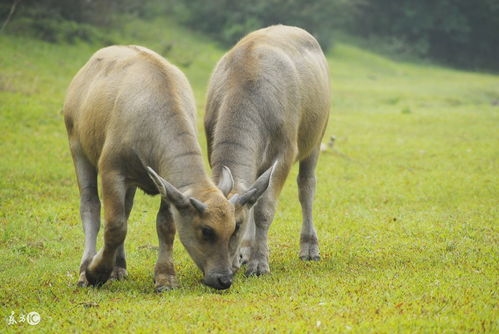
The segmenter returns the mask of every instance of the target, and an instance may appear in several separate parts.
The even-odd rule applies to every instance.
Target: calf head
[[[217,289],[226,289],[231,286],[233,274],[232,267],[232,260],[229,256],[229,244],[236,230],[234,208],[218,189],[208,192],[202,201],[182,193],[155,172],[152,168],[148,167],[148,173],[158,189],[162,197],[170,206],[180,240],[195,263],[204,274],[203,283]]]
[[[234,208],[235,216],[235,228],[229,242],[229,259],[233,264],[232,271],[235,272],[239,267],[239,251],[243,237],[250,224],[254,224],[251,209],[253,206],[269,187],[271,179],[277,163],[277,160],[271,167],[258,177],[258,179],[249,187],[245,187],[241,185],[235,185],[229,168],[223,167],[218,186],[225,196],[229,198],[229,201]],[[242,189],[238,192],[235,192],[234,189]]]

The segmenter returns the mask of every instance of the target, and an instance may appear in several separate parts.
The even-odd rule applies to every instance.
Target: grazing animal
[[[316,39],[300,28],[280,25],[254,31],[243,38],[218,62],[209,82],[206,111],[204,120],[208,146],[209,159],[215,182],[224,177],[224,166],[228,167],[232,173],[235,183],[230,201],[235,204],[236,224],[242,224],[237,240],[240,256],[231,252],[235,267],[248,262],[246,275],[261,275],[269,272],[267,238],[268,229],[273,219],[277,199],[293,163],[299,160],[299,174],[297,180],[303,219],[300,242],[300,258],[304,260],[320,260],[317,235],[312,220],[312,205],[316,185],[315,170],[320,150],[321,141],[327,125],[330,105],[330,87],[327,61]],[[268,191],[262,192],[263,187],[251,186],[257,176],[265,170],[267,175],[274,170]]]
[[[71,82],[64,105],[64,117],[80,193],[80,212],[85,234],[85,247],[80,267],[79,285],[101,285],[110,278],[121,279],[127,275],[124,245],[128,220],[137,186],[149,195],[161,194],[162,198],[156,222],[159,245],[159,253],[154,275],[156,291],[163,291],[177,286],[172,256],[173,241],[177,229],[181,241],[191,257],[204,274],[204,283],[219,290],[231,287],[233,275],[228,247],[235,230],[234,208],[206,173],[196,135],[196,109],[192,90],[185,76],[179,69],[151,50],[137,46],[111,46],[97,51]],[[96,240],[100,225],[100,206],[97,177],[100,173],[105,224],[103,248],[96,254]]]

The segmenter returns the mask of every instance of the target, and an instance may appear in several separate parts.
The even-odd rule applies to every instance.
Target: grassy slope
[[[315,218],[321,244],[322,262],[305,263],[298,260],[300,213],[295,182],[296,167],[288,179],[270,235],[272,275],[259,278],[244,278],[240,273],[230,291],[217,292],[200,285],[200,274],[176,240],[175,257],[181,289],[159,295],[153,293],[152,272],[156,256],[155,213],[159,199],[138,194],[130,220],[127,247],[130,278],[124,282],[110,282],[100,289],[77,289],[75,285],[83,241],[78,211],[78,194],[60,110],[69,80],[98,47],[84,44],[60,46],[29,39],[0,36],[0,269],[0,314],[39,312],[43,320],[35,329],[49,332],[63,330],[104,332],[117,330],[144,331],[256,331],[368,331],[383,332],[406,331],[443,332],[498,331],[497,315],[498,259],[498,107],[490,103],[499,100],[499,77],[397,63],[340,43],[330,56],[333,85],[333,108],[326,136],[336,135],[335,150],[323,153],[319,165]],[[167,56],[174,64],[192,64],[183,67],[195,90],[200,116],[204,106],[204,94],[209,73],[223,52],[208,40],[173,25],[132,21],[116,39],[122,43],[142,44],[162,53],[173,45]],[[0,323],[0,330],[27,330],[28,324],[9,326]]]

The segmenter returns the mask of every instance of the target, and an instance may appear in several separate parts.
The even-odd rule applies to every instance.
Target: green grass
[[[278,211],[269,235],[271,275],[249,279],[239,273],[231,290],[217,292],[200,284],[201,275],[178,241],[175,246],[175,259],[180,289],[156,295],[152,280],[157,241],[154,222],[159,199],[138,194],[130,220],[127,242],[129,280],[107,283],[100,289],[75,287],[83,243],[77,187],[60,111],[66,88],[73,75],[99,46],[85,44],[55,45],[27,38],[0,35],[0,222],[0,316],[0,332],[40,331],[45,332],[295,332],[498,332],[498,238],[499,77],[423,65],[399,63],[339,42],[329,56],[333,86],[333,106],[325,140],[336,135],[335,149],[322,153],[318,169],[318,187],[314,210],[323,260],[311,263],[298,260],[301,217],[293,169],[281,197]],[[145,45],[163,54],[185,72],[193,85],[199,109],[199,128],[203,150],[205,143],[201,122],[209,73],[223,52],[213,41],[170,23],[131,21],[121,33],[111,32],[113,41]],[[39,325],[18,324],[9,327],[6,321],[13,310],[17,317],[35,310],[43,317]]]

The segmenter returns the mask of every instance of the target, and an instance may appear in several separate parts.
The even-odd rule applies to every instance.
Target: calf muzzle
[[[203,283],[208,286],[219,290],[223,290],[228,289],[232,285],[233,279],[233,274],[231,273],[213,273],[215,274],[206,275],[204,279],[203,278]]]

